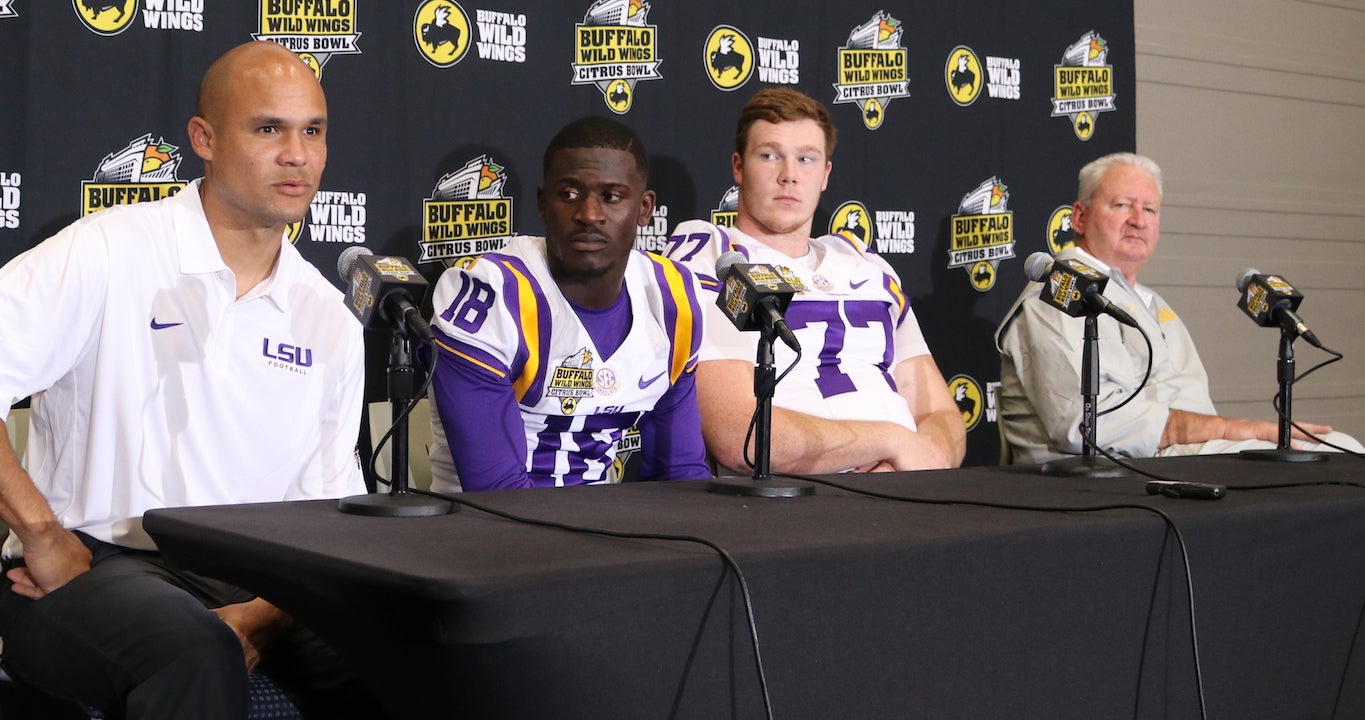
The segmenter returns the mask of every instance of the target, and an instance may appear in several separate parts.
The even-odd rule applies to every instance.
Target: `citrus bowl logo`
[[[945,80],[948,92],[955,103],[963,107],[971,105],[979,97],[983,84],[983,74],[980,60],[968,46],[957,46],[949,55],[945,69]]]
[[[357,3],[353,0],[259,0],[258,30],[250,35],[257,41],[273,41],[296,53],[310,68],[316,77],[321,78],[323,70],[333,55],[362,54],[357,42],[362,34],[357,29]],[[169,0],[154,0],[161,3]]]
[[[874,131],[883,124],[886,105],[894,98],[909,96],[906,48],[901,45],[904,29],[901,22],[882,10],[849,33],[847,43],[837,50],[836,91],[835,104],[851,103],[859,107],[865,127]]]
[[[116,35],[126,30],[137,15],[136,0],[72,0],[72,6],[84,24],[94,33],[106,36]]]
[[[862,203],[855,201],[848,201],[839,206],[831,216],[829,228],[829,233],[842,235],[856,241],[864,248],[872,244],[872,235],[870,227],[872,221],[871,214]]]
[[[1093,137],[1099,113],[1116,110],[1113,67],[1107,63],[1108,43],[1094,31],[1090,31],[1065,50],[1061,63],[1054,67],[1054,88],[1052,117],[1068,117],[1071,121],[1074,133],[1079,140],[1086,141]]]
[[[635,89],[640,81],[661,79],[656,26],[648,24],[648,14],[652,5],[644,0],[596,0],[585,14],[583,22],[575,25],[574,60],[571,64],[573,85],[597,85],[608,108],[616,114],[625,114],[632,108]]]
[[[513,200],[503,194],[508,177],[504,166],[486,153],[469,161],[460,169],[445,175],[438,181],[430,198],[423,200],[423,217],[420,262],[442,261],[447,264],[458,263],[461,259],[503,249],[513,233]]]
[[[1064,205],[1056,208],[1049,218],[1047,230],[1047,240],[1049,249],[1054,255],[1074,245],[1074,231],[1071,224],[1072,218],[1072,206]]]
[[[469,48],[471,35],[469,18],[460,5],[449,0],[428,0],[419,7],[414,18],[414,41],[419,52],[432,65],[443,68],[455,65],[465,57]]]
[[[964,196],[957,213],[950,216],[950,234],[949,269],[961,267],[966,271],[972,287],[980,292],[986,292],[995,285],[1000,261],[1014,257],[1013,213],[1008,208],[1009,190],[999,177],[992,177]]]
[[[744,85],[752,75],[755,55],[750,39],[741,31],[731,26],[721,25],[712,30],[704,46],[703,59],[710,81],[717,88],[724,91],[732,91]]]
[[[122,149],[108,154],[100,162],[91,180],[82,181],[82,216],[87,215],[109,206],[158,200],[175,194],[187,184],[176,177],[182,156],[178,147],[165,142],[163,137],[154,138],[151,133],[146,133],[129,143]]]
[[[967,375],[956,375],[948,382],[948,387],[960,412],[964,425],[969,432],[981,421],[985,404],[983,398],[981,387],[973,378]]]

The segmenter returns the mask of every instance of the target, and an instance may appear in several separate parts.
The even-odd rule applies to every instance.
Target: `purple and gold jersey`
[[[784,316],[803,348],[802,362],[777,386],[773,402],[776,406],[828,419],[886,419],[913,430],[917,427],[904,398],[898,395],[892,373],[899,362],[930,353],[894,269],[855,238],[837,233],[811,239],[809,255],[799,259],[790,257],[733,228],[724,228],[702,221],[686,221],[675,228],[664,254],[690,267],[706,292],[703,301],[709,308],[707,335],[700,351],[699,360],[740,360],[755,362],[759,333],[738,331],[715,305],[715,260],[730,251],[742,253],[748,262],[772,265],[797,292]],[[796,355],[779,342],[775,349],[778,372],[786,370]]]
[[[671,386],[694,371],[703,322],[695,277],[678,263],[636,251],[629,258],[624,283],[630,314],[629,330],[617,349],[600,350],[578,313],[558,289],[547,266],[544,238],[517,237],[501,252],[484,255],[466,268],[451,268],[440,278],[434,293],[437,352],[483,371],[512,388],[524,428],[526,448],[525,471],[535,486],[571,485],[609,481],[619,441],[643,414],[652,411]],[[446,392],[437,392],[434,415],[433,480],[438,490],[460,487],[453,460],[461,453],[477,453],[506,428],[493,417],[484,426],[488,437],[447,438],[440,418],[455,413],[481,413]]]

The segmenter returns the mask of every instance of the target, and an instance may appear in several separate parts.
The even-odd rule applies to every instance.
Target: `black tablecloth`
[[[615,531],[688,535],[708,539],[731,553],[748,581],[774,713],[777,718],[1200,718],[1184,555],[1158,509],[1171,517],[1187,549],[1204,692],[1209,718],[1365,718],[1365,489],[1343,485],[1249,491],[1256,483],[1365,481],[1365,461],[1338,456],[1325,463],[1284,465],[1211,457],[1141,461],[1140,466],[1174,479],[1226,483],[1232,490],[1223,501],[1179,500],[1145,494],[1144,479],[1078,480],[1043,477],[1027,468],[972,468],[952,471],[830,477],[848,485],[932,502],[900,502],[823,488],[812,498],[743,498],[707,493],[704,483],[677,482],[485,493],[468,499],[511,513]],[[332,501],[161,510],[147,514],[144,525],[174,562],[242,585],[283,607],[364,666],[396,717],[525,718],[762,718],[763,706],[740,588],[714,549],[690,542],[602,537],[522,524],[470,509],[436,518],[378,518],[341,514]],[[1116,506],[1106,510],[1061,512],[982,507],[953,500],[1074,509]]]

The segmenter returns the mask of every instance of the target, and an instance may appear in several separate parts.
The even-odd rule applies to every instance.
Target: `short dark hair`
[[[549,142],[543,157],[543,173],[548,172],[553,154],[561,150],[587,148],[605,148],[625,151],[634,155],[637,171],[647,184],[649,175],[649,160],[643,142],[630,127],[620,122],[600,116],[591,116],[577,119],[565,125]]]
[[[823,104],[807,95],[789,88],[765,88],[755,94],[741,110],[736,130],[736,152],[742,157],[745,152],[749,131],[753,124],[760,120],[774,123],[799,121],[805,119],[814,120],[824,132],[826,160],[832,157],[837,137],[837,133],[831,117]]]

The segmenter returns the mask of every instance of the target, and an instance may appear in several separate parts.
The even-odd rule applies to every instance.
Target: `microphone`
[[[717,305],[726,315],[737,329],[744,331],[760,330],[764,327],[771,327],[794,352],[801,352],[800,344],[784,319],[784,313],[795,293],[795,289],[785,281],[771,265],[745,263],[746,258],[740,253],[732,251],[721,255],[716,262],[716,276],[722,286],[717,297]]]
[[[428,323],[421,315],[417,307],[426,293],[428,282],[408,260],[400,257],[374,255],[372,251],[362,246],[352,246],[341,253],[338,259],[338,270],[343,281],[349,283],[343,301],[365,328],[392,328],[407,336],[416,336],[421,339],[432,340],[433,336]]]
[[[1136,321],[1131,315],[1102,295],[1109,276],[1076,259],[1055,259],[1046,252],[1040,251],[1032,254],[1025,260],[1025,272],[1030,280],[1044,283],[1039,299],[1070,316],[1079,317],[1101,313],[1108,314],[1124,325],[1140,329]]]
[[[1285,331],[1295,336],[1300,336],[1316,347],[1323,348],[1316,336],[1295,312],[1304,298],[1303,294],[1280,276],[1271,274],[1262,274],[1256,268],[1247,268],[1238,275],[1236,284],[1240,294],[1238,305],[1256,324],[1263,327],[1278,325]]]

